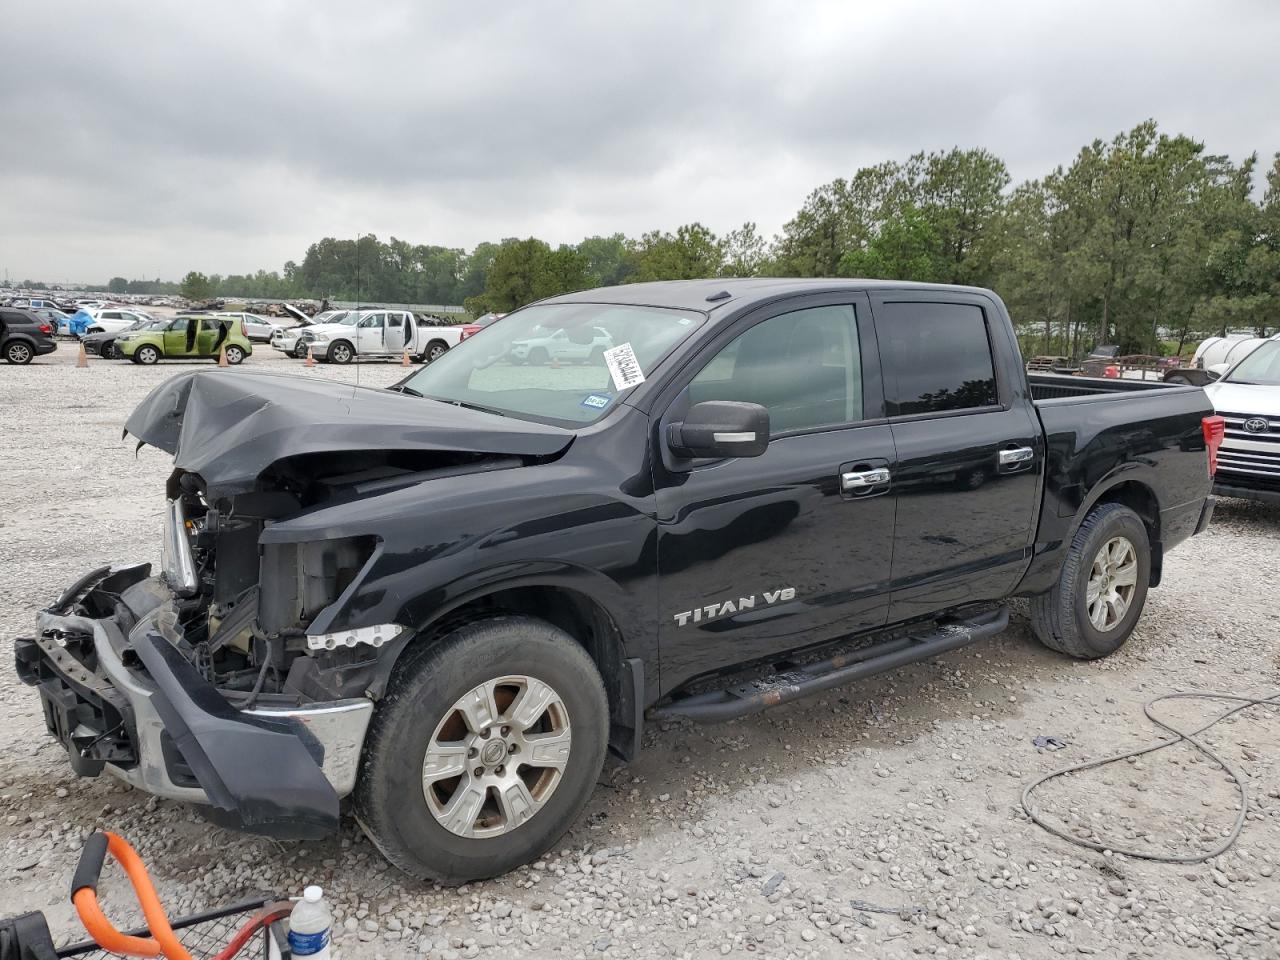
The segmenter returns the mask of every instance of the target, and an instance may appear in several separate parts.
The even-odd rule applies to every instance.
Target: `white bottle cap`
[[[315,903],[320,901],[324,895],[321,886],[312,885],[305,888],[303,894],[303,899],[308,902]]]

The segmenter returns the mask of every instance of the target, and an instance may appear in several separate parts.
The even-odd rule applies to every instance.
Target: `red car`
[[[474,335],[504,316],[507,315],[504,313],[488,313],[476,319],[473,323],[465,325],[462,330],[460,340],[464,340]]]

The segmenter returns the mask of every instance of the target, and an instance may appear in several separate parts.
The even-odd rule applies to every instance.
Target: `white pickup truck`
[[[434,325],[427,319],[402,310],[368,309],[349,311],[333,322],[313,324],[299,331],[295,352],[304,352],[309,348],[317,360],[345,364],[354,360],[399,359],[407,348],[410,357],[417,362],[432,362],[462,339],[463,325]]]

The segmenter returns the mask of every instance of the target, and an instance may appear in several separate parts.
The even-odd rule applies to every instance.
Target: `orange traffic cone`
[[[229,366],[226,355],[226,349],[224,344],[219,350],[217,365],[220,367],[225,367]]]
[[[314,348],[308,345],[304,366],[307,367],[313,367],[317,364],[314,358]]]
[[[410,354],[407,345],[403,348],[402,357],[402,366],[407,367],[411,365]]]
[[[87,368],[89,365],[86,349],[82,341],[80,342],[76,364],[77,368]]]

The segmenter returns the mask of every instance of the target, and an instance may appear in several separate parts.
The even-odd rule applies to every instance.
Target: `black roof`
[[[609,303],[664,307],[708,312],[728,306],[739,307],[746,303],[771,299],[789,294],[847,290],[871,290],[880,289],[978,292],[979,288],[939,284],[867,279],[812,278],[712,278],[638,283],[590,289],[549,298],[546,303]]]

